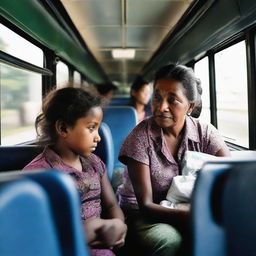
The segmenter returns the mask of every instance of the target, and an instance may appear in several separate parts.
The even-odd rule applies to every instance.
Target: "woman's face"
[[[149,84],[144,84],[141,88],[141,89],[137,91],[133,90],[132,93],[133,97],[135,98],[136,102],[140,104],[145,105],[149,102],[150,96],[150,88]]]
[[[165,128],[174,128],[175,126],[183,128],[184,123],[186,114],[191,112],[194,104],[190,104],[188,100],[183,91],[181,83],[175,80],[165,79],[161,79],[156,81],[153,94],[152,105],[153,116],[155,121],[160,127]]]

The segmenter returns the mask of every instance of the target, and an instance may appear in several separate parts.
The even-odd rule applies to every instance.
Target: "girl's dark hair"
[[[130,93],[131,101],[131,105],[133,105],[134,106],[136,101],[135,97],[132,94],[132,90],[136,91],[137,92],[146,84],[148,84],[148,82],[144,80],[141,76],[137,76],[134,82],[131,87]]]
[[[197,102],[199,97],[202,93],[202,89],[200,79],[196,78],[192,68],[187,67],[183,65],[175,64],[170,64],[161,68],[156,72],[154,82],[154,87],[155,85],[157,80],[164,79],[170,79],[175,80],[179,82],[183,85],[183,91],[190,103],[195,103]]]
[[[42,109],[42,113],[37,116],[35,123],[35,125],[40,145],[52,145],[56,143],[57,137],[55,126],[56,121],[61,120],[66,126],[74,126],[78,118],[84,117],[91,108],[101,106],[100,99],[90,94],[84,90],[80,88],[75,88],[68,87],[54,90],[47,94],[43,100]]]

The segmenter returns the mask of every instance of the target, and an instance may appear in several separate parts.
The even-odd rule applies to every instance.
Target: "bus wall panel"
[[[102,83],[106,80],[106,76],[100,69],[98,64],[84,48],[73,40],[69,35],[49,13],[44,8],[38,1],[30,0],[20,0],[18,5],[17,1],[1,0],[0,9],[0,14],[4,17],[47,47],[54,51],[58,55],[68,62],[75,66],[78,70],[92,81],[98,83]]]

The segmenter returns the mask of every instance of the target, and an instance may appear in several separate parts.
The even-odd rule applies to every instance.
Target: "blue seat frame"
[[[119,151],[123,142],[128,135],[135,126],[137,125],[138,121],[136,112],[134,108],[129,106],[112,106],[104,108],[103,113],[103,122],[107,124],[109,127],[111,131],[113,139],[114,151],[114,168],[121,167],[123,167],[123,165],[118,159]]]
[[[37,185],[44,193],[47,198],[50,211],[52,224],[60,250],[60,255],[67,256],[71,255],[74,256],[84,256],[89,255],[86,246],[86,240],[83,229],[80,213],[80,199],[74,183],[70,176],[62,172],[55,170],[46,170],[44,171],[27,171],[19,172],[21,171],[2,173],[0,175],[0,181],[5,184],[10,183],[14,184],[18,181],[28,181]],[[28,228],[24,226],[22,232],[25,237],[27,232],[35,229],[29,225],[31,224],[27,221]],[[14,206],[17,213],[25,206],[21,203]],[[33,247],[33,244],[27,244],[23,246]],[[43,223],[47,219],[38,220],[38,221]],[[37,235],[34,231],[33,236]],[[51,256],[56,254],[47,254]],[[32,254],[34,255],[41,255],[40,254]],[[6,255],[13,255],[11,254],[3,254]],[[44,240],[44,237],[40,238]],[[42,241],[42,247],[44,244]],[[31,253],[26,255],[32,255]]]
[[[234,158],[222,158],[207,162],[199,173],[197,180],[196,178],[195,187],[192,196],[191,202],[192,244],[192,255],[195,256],[224,256],[228,255],[226,250],[227,244],[225,229],[222,222],[222,204],[223,192],[225,187],[228,174],[233,167],[239,165],[241,169],[252,163],[256,164],[256,159],[245,155],[245,156]]]

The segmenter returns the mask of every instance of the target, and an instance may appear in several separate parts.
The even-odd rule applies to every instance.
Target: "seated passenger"
[[[230,156],[230,151],[216,129],[210,124],[205,124],[191,117],[191,113],[195,103],[200,85],[197,81],[192,70],[186,66],[170,64],[160,69],[155,76],[152,104],[153,117],[144,120],[138,124],[125,140],[121,148],[119,156],[119,160],[128,166],[128,173],[125,169],[124,178],[124,182],[118,189],[117,194],[119,198],[121,206],[127,215],[128,235],[138,243],[139,248],[143,248],[144,255],[150,255],[167,256],[178,255],[183,248],[182,241],[188,241],[189,233],[189,208],[177,209],[170,209],[159,205],[160,201],[165,199],[173,177],[181,173],[181,162],[184,155],[187,150],[202,152],[218,156]]]
[[[111,100],[113,96],[114,91],[116,91],[118,87],[111,83],[106,83],[104,84],[96,84],[95,86],[99,94],[99,95],[102,99],[103,105],[106,106],[108,105]]]
[[[136,110],[138,118],[138,122],[140,122],[146,118],[146,117],[151,116],[151,111],[149,103],[151,91],[150,93],[150,85],[139,76],[138,76],[133,84],[132,84],[130,93],[131,97],[131,106],[133,106]]]
[[[107,248],[105,249],[91,249],[91,255],[114,255],[111,249],[123,246],[127,228],[124,222],[124,216],[120,208],[117,203],[116,198],[109,181],[104,163],[98,157],[92,153],[100,140],[98,129],[102,120],[102,110],[100,106],[100,100],[81,89],[77,88],[63,88],[50,92],[43,101],[42,113],[36,118],[36,126],[40,142],[46,146],[43,152],[39,155],[26,166],[23,170],[38,169],[45,169],[54,168],[62,171],[72,176],[80,193],[81,199],[81,216],[83,221],[87,239],[91,248]]]

